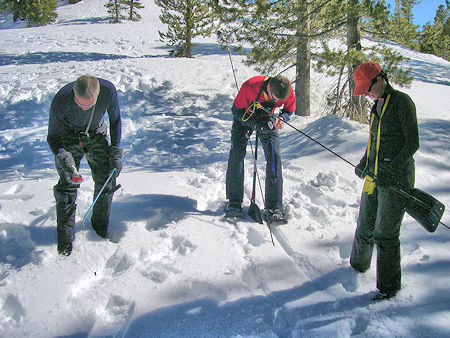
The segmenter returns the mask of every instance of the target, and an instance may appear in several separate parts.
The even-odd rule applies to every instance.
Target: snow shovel
[[[261,224],[263,224],[263,222],[260,208],[256,205],[255,201],[255,197],[257,173],[257,158],[258,140],[258,136],[256,135],[255,143],[254,160],[253,184],[252,191],[251,202],[250,207],[248,213],[251,218],[255,221]]]
[[[429,194],[421,190],[416,188],[410,193],[408,193],[397,187],[391,185],[390,189],[396,192],[408,200],[408,204],[406,207],[406,212],[412,217],[429,232],[432,233],[437,229],[445,209],[445,206],[439,201]]]

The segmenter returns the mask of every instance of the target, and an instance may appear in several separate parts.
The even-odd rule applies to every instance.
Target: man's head
[[[92,76],[88,75],[81,75],[76,81],[73,88],[75,101],[81,109],[86,110],[94,106],[97,100],[98,95],[100,91],[100,85],[98,79]]]
[[[290,81],[287,77],[279,75],[278,76],[272,77],[269,80],[269,90],[272,94],[274,100],[283,100],[287,98],[290,93],[291,83]]]
[[[375,96],[380,96],[384,90],[384,83],[383,79],[387,80],[379,64],[375,62],[364,62],[359,65],[355,70],[353,74],[353,78],[355,83],[355,88],[353,94],[355,96],[362,95],[366,95],[371,97],[370,93],[374,91]]]

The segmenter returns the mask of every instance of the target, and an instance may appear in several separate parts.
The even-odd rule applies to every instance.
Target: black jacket
[[[85,132],[92,112],[92,108],[84,111],[75,103],[74,98],[73,87],[75,82],[71,82],[60,89],[51,102],[47,141],[53,153],[57,154],[59,149],[63,147],[63,133],[69,131],[74,132]],[[121,122],[120,111],[117,92],[113,84],[106,80],[98,78],[100,85],[100,91],[97,100],[91,124],[89,129],[89,133],[96,133],[107,134],[107,128],[103,117],[106,111],[108,114],[110,127],[111,145],[119,146],[121,137]]]
[[[398,176],[414,163],[413,156],[419,147],[419,138],[416,111],[414,103],[408,95],[402,92],[395,90],[388,84],[385,93],[385,99],[390,94],[390,100],[381,121],[379,154],[378,157],[378,174],[385,170]],[[368,165],[370,171],[374,172],[376,153],[376,148],[378,128],[380,121],[380,117],[376,109],[378,101],[373,105],[371,112],[371,118],[374,118],[370,132],[371,142],[371,146]],[[367,158],[367,151],[362,158],[360,163],[365,163]]]

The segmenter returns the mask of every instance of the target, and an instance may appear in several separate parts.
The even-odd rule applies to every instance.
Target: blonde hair
[[[98,79],[92,76],[88,75],[83,75],[79,77],[78,78],[75,83],[73,88],[75,95],[81,97],[85,99],[97,98],[98,95],[100,91],[100,85]]]

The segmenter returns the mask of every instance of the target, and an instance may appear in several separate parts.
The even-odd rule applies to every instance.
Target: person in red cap
[[[356,176],[366,180],[363,188],[358,219],[350,259],[351,267],[360,272],[365,272],[370,266],[374,244],[377,244],[377,287],[379,292],[374,296],[374,300],[388,299],[396,295],[401,286],[400,245],[399,239],[401,223],[404,216],[407,201],[388,187],[394,185],[407,192],[413,191],[415,178],[415,166],[413,156],[419,147],[418,129],[415,105],[407,94],[393,89],[388,80],[387,76],[378,63],[374,62],[364,62],[357,67],[353,74],[355,84],[354,95],[364,95],[375,101],[370,114],[370,132],[368,145],[361,160],[355,169]]]

